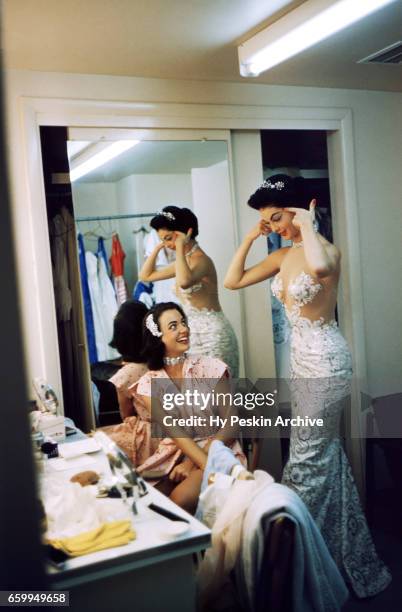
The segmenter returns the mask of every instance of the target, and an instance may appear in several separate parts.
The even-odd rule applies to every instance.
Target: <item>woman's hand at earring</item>
[[[186,233],[178,231],[175,232],[176,237],[175,241],[176,247],[181,244],[183,246],[187,244],[191,238],[192,232],[192,228],[188,228],[190,229]]]
[[[316,201],[314,198],[310,203],[309,210],[304,209],[296,207],[288,207],[283,210],[293,213],[295,215],[292,220],[293,225],[300,230],[304,226],[312,226],[315,219],[315,213]]]
[[[163,241],[160,241],[155,247],[154,252],[157,253],[162,250],[165,246]]]
[[[253,241],[257,239],[260,236],[268,236],[271,231],[269,224],[264,220],[260,220],[250,231],[247,235],[247,238]]]

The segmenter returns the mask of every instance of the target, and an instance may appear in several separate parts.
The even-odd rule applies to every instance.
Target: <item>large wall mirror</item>
[[[119,413],[115,395],[108,379],[120,366],[120,355],[109,346],[113,327],[113,319],[122,300],[133,297],[142,299],[148,306],[156,302],[179,299],[175,293],[174,279],[139,286],[139,272],[146,257],[160,239],[156,231],[150,228],[150,219],[166,205],[190,208],[197,217],[199,225],[198,243],[214,262],[218,278],[219,298],[222,309],[234,328],[240,348],[240,364],[243,365],[241,320],[239,298],[223,288],[223,279],[235,247],[235,228],[229,160],[228,137],[225,132],[207,133],[140,130],[97,130],[70,128],[67,132],[66,151],[71,189],[72,206],[56,207],[62,218],[58,220],[50,214],[49,225],[54,261],[57,250],[71,248],[68,256],[69,278],[73,277],[69,298],[74,316],[72,321],[63,320],[63,300],[67,294],[58,291],[60,272],[53,261],[64,411],[86,430],[97,425],[107,425],[119,422]],[[124,265],[121,283],[117,285],[110,261],[115,255]],[[164,266],[175,259],[174,250],[163,248],[157,264]]]

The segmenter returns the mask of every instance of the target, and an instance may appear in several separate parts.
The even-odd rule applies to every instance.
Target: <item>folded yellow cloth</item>
[[[72,557],[83,555],[91,553],[108,548],[124,545],[135,539],[136,535],[129,520],[121,520],[103,524],[96,529],[82,533],[78,535],[62,539],[57,539],[47,540],[48,544]]]

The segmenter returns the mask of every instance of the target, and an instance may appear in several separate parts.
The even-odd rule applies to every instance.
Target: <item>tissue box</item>
[[[48,413],[50,414],[45,413],[40,416],[39,422],[36,427],[37,431],[41,431],[44,435],[52,438],[56,441],[63,440],[65,439],[65,427],[64,416],[58,416]]]

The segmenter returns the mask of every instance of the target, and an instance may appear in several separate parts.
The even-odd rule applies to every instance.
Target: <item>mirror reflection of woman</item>
[[[181,453],[172,440],[156,438],[152,436],[151,427],[151,415],[149,410],[135,390],[135,385],[148,369],[142,354],[143,342],[143,321],[148,311],[147,307],[141,302],[130,299],[121,305],[114,320],[113,329],[113,338],[110,345],[117,350],[122,357],[122,366],[112,377],[110,381],[116,388],[117,396],[122,423],[100,428],[124,451],[138,471],[142,472],[150,465],[161,474],[168,474],[172,467],[177,461]]]
[[[151,309],[145,319],[144,330],[144,347],[143,351],[149,370],[132,388],[145,404],[149,412],[153,411],[153,422],[162,425],[164,416],[174,414],[163,409],[163,399],[167,394],[197,390],[226,394],[230,391],[230,376],[227,365],[219,359],[208,356],[187,356],[190,343],[191,331],[185,314],[180,306],[172,302],[158,304]],[[231,428],[222,429],[209,427],[208,420],[213,411],[209,404],[203,411],[186,403],[180,416],[185,417],[193,415],[206,417],[206,425],[196,426],[194,430],[182,433],[181,429],[164,429],[179,449],[182,459],[170,472],[168,478],[159,484],[161,490],[170,495],[173,501],[190,512],[194,512],[198,501],[203,472],[207,461],[209,446],[215,438],[221,440],[230,447],[237,458],[246,466],[246,459],[239,443],[234,437]],[[152,458],[143,464],[142,469],[153,469]]]
[[[226,274],[225,286],[230,289],[240,289],[274,277],[270,289],[284,305],[291,328],[291,355],[290,359],[292,402],[292,416],[310,416],[324,419],[323,427],[294,427],[291,431],[289,458],[284,470],[282,482],[295,490],[306,504],[322,532],[331,554],[358,597],[372,596],[384,589],[391,580],[388,570],[377,556],[360,503],[350,467],[342,446],[339,432],[342,409],[350,393],[350,379],[352,375],[352,360],[347,344],[338,328],[335,315],[341,256],[339,250],[316,231],[314,217],[315,199],[310,204],[309,211],[300,205],[300,187],[302,180],[279,174],[265,181],[249,199],[248,205],[260,213],[260,221],[246,236],[236,253]],[[292,246],[281,248],[269,255],[261,262],[247,269],[246,259],[253,242],[261,236],[266,237],[271,231],[292,242]]]
[[[219,301],[216,270],[213,262],[200,247],[196,240],[198,233],[198,220],[191,210],[174,206],[167,206],[152,219],[150,224],[157,232],[161,241],[145,262],[139,276],[142,281],[153,282],[169,278],[176,277],[176,293],[186,314],[191,330],[191,342],[189,354],[196,356],[207,355],[218,358],[228,365],[232,376],[238,377],[239,359],[237,339],[232,327],[222,311]],[[175,250],[176,261],[162,269],[155,269],[158,252],[165,247]]]

